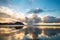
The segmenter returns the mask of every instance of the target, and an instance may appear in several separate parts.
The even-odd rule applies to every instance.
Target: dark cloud
[[[51,16],[47,16],[42,19],[44,19],[43,22],[50,23],[56,22],[54,23],[59,22],[60,22],[60,18],[58,18]]]
[[[33,16],[28,17],[30,18],[27,17],[26,18],[26,22],[32,23],[34,21],[36,23],[42,22],[47,23],[60,23],[60,18],[57,18],[53,16],[45,16],[43,19],[43,20],[39,17],[37,16],[39,15],[35,15]],[[32,17],[31,19],[30,17]]]
[[[42,21],[47,22],[55,22],[56,21],[55,17],[51,16],[47,16],[43,18],[45,19]]]
[[[44,12],[42,9],[38,8],[34,9],[32,9],[27,13],[39,13]]]

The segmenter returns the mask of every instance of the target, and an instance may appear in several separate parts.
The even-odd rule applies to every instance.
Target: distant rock
[[[25,25],[21,22],[17,22],[15,23],[0,23],[0,25]],[[24,26],[18,26],[17,28],[17,26],[14,28],[19,29],[23,27]]]

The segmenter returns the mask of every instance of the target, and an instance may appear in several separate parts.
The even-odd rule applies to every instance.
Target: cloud
[[[34,21],[36,23],[43,21],[43,22],[48,22],[49,23],[49,22],[60,22],[60,18],[57,18],[52,16],[46,16],[43,18],[43,20],[41,20],[41,18],[36,13],[38,13],[42,11],[36,11],[37,10],[30,12],[31,14],[28,14],[26,17],[23,13],[15,11],[15,10],[8,7],[0,6],[0,23],[10,23],[10,22],[16,22],[19,21],[19,22],[27,22],[28,21],[28,22],[33,22]],[[39,9],[37,8],[37,9]],[[42,12],[43,12],[43,11]]]
[[[19,21],[24,21],[25,19],[25,15],[24,17],[23,13],[15,11],[15,10],[7,7],[1,6],[0,7],[0,22],[3,23],[7,23]]]
[[[41,22],[41,18],[39,17],[37,16],[39,15],[34,14],[30,14],[26,17],[26,21],[30,23],[35,22],[33,23],[37,23]]]
[[[60,18],[56,18],[56,22],[59,23],[60,22]]]
[[[10,18],[11,16],[5,13],[0,13],[0,18],[3,18],[1,17],[6,18]]]
[[[11,17],[13,16],[11,15],[15,13],[11,10],[13,9],[7,8],[9,7],[0,6],[0,23],[4,23],[9,22],[7,23],[12,22],[12,18]]]
[[[50,22],[48,23],[52,22],[55,22],[56,21],[55,17],[51,16],[48,16],[44,17],[43,23],[44,22]]]
[[[44,12],[42,9],[38,8],[34,9],[32,9],[27,13],[39,13]]]
[[[39,8],[35,8],[37,9],[32,9],[26,13],[29,13],[26,19],[27,20],[29,21],[27,22],[33,22],[33,20],[36,24],[37,23],[41,22],[41,18],[37,16],[39,15],[36,14],[43,12],[43,10]]]
[[[46,16],[43,18],[43,22],[51,23],[56,22],[54,23],[58,22],[56,23],[60,22],[60,18],[57,18],[53,16]]]
[[[19,12],[18,12],[14,14],[13,17],[14,19],[22,21],[22,22],[25,21],[25,15],[23,13]]]
[[[0,13],[4,13],[10,15],[12,15],[14,12],[14,10],[9,8],[9,7],[0,6]]]

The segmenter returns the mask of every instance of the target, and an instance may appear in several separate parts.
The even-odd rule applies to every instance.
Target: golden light
[[[22,40],[25,35],[23,31],[21,34],[20,32],[19,38],[20,36],[20,40],[21,38]]]
[[[12,23],[16,22],[16,20],[9,18],[0,18],[0,23],[11,23],[12,21]]]
[[[23,13],[20,12],[18,12],[17,11],[15,12],[16,11],[8,7],[4,7],[4,6],[2,6],[0,7],[0,13],[5,13],[3,15],[7,16],[5,18],[2,16],[2,18],[0,18],[0,22],[12,22],[13,19],[17,19],[13,21],[18,21],[19,19],[20,21],[24,21],[25,20],[25,17]],[[11,17],[8,17],[7,15],[11,16]],[[5,14],[6,14],[6,15]],[[8,18],[7,18],[8,17]]]
[[[0,33],[3,34],[9,34],[12,30],[13,29],[7,28],[0,28]]]

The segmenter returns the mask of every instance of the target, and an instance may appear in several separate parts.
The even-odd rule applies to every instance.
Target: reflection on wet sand
[[[25,27],[25,26],[22,28],[23,31],[20,32],[20,29],[17,30],[15,28],[0,28],[0,38],[1,40],[38,40],[39,39],[39,40],[44,40],[47,39],[47,40],[49,39],[52,40],[52,39],[56,39],[57,38],[57,39],[60,39],[59,37],[60,37],[59,35],[60,35],[60,28],[59,28],[60,26],[37,26],[33,28],[32,27]],[[56,38],[53,38],[56,37]],[[12,33],[12,32],[14,32]],[[18,30],[19,30],[19,31]],[[18,32],[17,31],[18,31]]]

